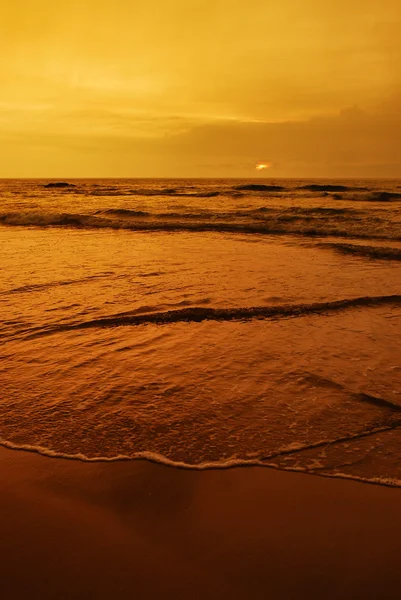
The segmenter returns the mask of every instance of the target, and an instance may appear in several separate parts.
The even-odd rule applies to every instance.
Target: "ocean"
[[[0,180],[0,444],[80,460],[125,460],[142,458],[187,468],[221,468],[236,465],[262,465],[401,487],[401,180],[205,180],[73,179],[69,180]]]

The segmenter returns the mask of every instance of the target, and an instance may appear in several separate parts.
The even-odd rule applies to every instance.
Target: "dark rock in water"
[[[351,189],[353,189],[346,186],[340,185],[332,185],[316,184],[312,184],[310,185],[306,185],[299,188],[300,189],[309,190],[307,191],[326,192],[333,192],[346,191]]]
[[[77,187],[75,186],[77,185],[66,182],[49,182],[51,183],[44,184],[44,186],[42,187],[49,188],[58,188],[73,187]]]
[[[395,192],[377,192],[372,195],[372,199],[378,201],[382,201],[386,202],[387,201],[391,201],[396,199],[400,200],[401,198],[401,193]]]
[[[246,184],[248,185],[243,185],[237,186],[233,188],[234,190],[247,191],[283,191],[285,188],[282,186],[271,185],[257,184]]]

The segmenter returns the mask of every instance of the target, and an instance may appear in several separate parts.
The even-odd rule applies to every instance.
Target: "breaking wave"
[[[321,207],[311,208],[278,209],[274,207],[261,207],[253,209],[239,210],[221,212],[203,209],[192,212],[152,212],[128,208],[118,208],[98,209],[92,214],[45,212],[21,212],[13,211],[0,213],[0,224],[7,226],[32,227],[64,227],[82,229],[102,229],[107,228],[116,230],[181,232],[211,232],[271,235],[277,234],[281,235],[285,234],[309,237],[349,237],[365,239],[401,239],[401,233],[396,222],[393,227],[383,218],[376,217],[370,222],[360,218],[356,212],[349,209],[338,209]]]

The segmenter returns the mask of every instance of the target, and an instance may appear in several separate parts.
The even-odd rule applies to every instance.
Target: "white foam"
[[[43,447],[30,445],[20,445],[4,440],[0,440],[0,445],[8,449],[30,452],[33,452],[51,458],[58,458],[93,463],[144,460],[177,468],[195,470],[222,469],[243,466],[267,466],[261,460],[249,460],[232,458],[225,461],[207,462],[202,462],[194,464],[178,461],[174,461],[164,456],[157,453],[146,451],[138,452],[131,456],[122,454],[109,457],[105,456],[89,457],[81,453],[71,454],[57,452]]]
[[[0,445],[8,449],[13,450],[31,452],[50,458],[56,458],[68,460],[76,460],[87,463],[110,463],[124,461],[145,460],[149,462],[180,469],[201,471],[208,470],[220,470],[243,467],[254,467],[256,466],[290,472],[295,472],[327,478],[345,479],[350,480],[387,487],[401,487],[401,479],[391,478],[382,478],[378,477],[366,478],[339,472],[328,473],[314,472],[313,469],[296,466],[292,467],[280,467],[275,464],[256,459],[249,460],[233,458],[224,461],[208,462],[204,462],[193,464],[178,461],[174,461],[162,455],[156,453],[145,451],[136,453],[134,456],[122,455],[118,455],[111,457],[88,457],[80,453],[74,454],[68,454],[55,451],[41,447],[29,445],[18,445],[4,440],[0,440]]]

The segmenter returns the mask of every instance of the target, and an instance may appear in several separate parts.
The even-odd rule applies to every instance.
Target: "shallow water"
[[[401,311],[401,183],[396,181],[309,182],[289,180],[280,182],[256,181],[258,185],[279,186],[283,189],[241,189],[255,181],[69,181],[76,187],[44,187],[48,181],[0,181],[0,224],[1,274],[0,435],[2,443],[86,459],[113,459],[142,456],[195,468],[245,463],[261,464],[400,485],[401,369],[400,327]],[[316,185],[343,185],[342,191],[304,189]]]

